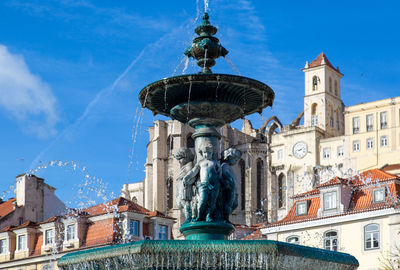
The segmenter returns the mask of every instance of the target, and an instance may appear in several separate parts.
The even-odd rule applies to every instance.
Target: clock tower
[[[339,67],[335,68],[330,62],[323,52],[317,56],[317,58],[310,63],[307,61],[303,71],[305,74],[305,85],[304,108],[304,127],[316,126],[325,131],[325,137],[339,136],[344,134],[344,105],[341,99],[341,94],[340,81],[343,75],[339,70]]]

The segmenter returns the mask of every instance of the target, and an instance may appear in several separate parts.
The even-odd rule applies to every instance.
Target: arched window
[[[335,95],[338,96],[338,85],[337,80],[335,80],[334,87]]]
[[[168,210],[172,209],[173,207],[173,197],[174,199],[173,192],[173,181],[171,177],[168,177],[167,180],[167,202]]]
[[[377,224],[369,224],[364,227],[364,247],[366,250],[371,249],[378,249],[380,246],[380,232],[379,225]]]
[[[338,236],[336,231],[328,231],[324,233],[324,249],[333,251],[337,251],[338,249]]]
[[[286,240],[287,243],[298,244],[299,244],[299,237],[294,235],[287,237]]]
[[[313,76],[312,83],[312,89],[313,91],[318,90],[318,86],[319,78],[317,76]]]
[[[166,144],[167,144],[167,156],[170,157],[173,151],[173,138],[172,136],[168,136]]]
[[[318,124],[318,107],[317,103],[313,103],[311,107],[311,125],[313,126],[317,126]]]
[[[339,122],[339,116],[340,116],[339,112],[339,108],[337,108],[336,113],[336,129],[339,130],[340,129]]]
[[[332,92],[332,79],[333,78],[329,77],[329,92]]]
[[[258,159],[256,165],[257,163],[257,176],[256,193],[257,205],[257,209],[261,209],[262,204],[261,201],[261,191],[263,180],[263,161],[260,159]]]
[[[330,121],[330,127],[334,127],[334,113],[332,105],[329,105],[330,111],[330,119],[329,117]]]
[[[286,196],[286,182],[285,175],[282,173],[281,173],[278,178],[278,207],[280,208],[284,206],[285,206]]]
[[[240,180],[241,190],[240,188],[241,196],[241,210],[245,210],[246,194],[246,190],[245,175],[246,173],[245,162],[242,158],[239,162],[240,172]]]
[[[195,144],[193,137],[192,139],[192,134],[190,134],[187,136],[186,143],[186,147],[189,148],[194,148]]]

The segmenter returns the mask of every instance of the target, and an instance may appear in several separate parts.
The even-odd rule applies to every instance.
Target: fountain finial
[[[225,57],[229,53],[219,42],[218,38],[214,37],[217,32],[217,28],[209,23],[209,16],[206,11],[203,16],[203,21],[197,28],[196,26],[195,32],[199,37],[194,38],[190,47],[186,50],[184,54],[188,57],[192,57],[197,60],[197,65],[203,68],[199,73],[204,73],[208,74],[212,72],[210,68],[215,65],[215,60],[221,56]]]

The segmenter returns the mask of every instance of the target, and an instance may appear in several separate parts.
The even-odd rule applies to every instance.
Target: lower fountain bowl
[[[109,269],[118,270],[139,269],[158,270],[181,269],[191,270],[200,269],[288,269],[304,270],[309,269],[348,270],[357,268],[359,264],[355,257],[348,254],[270,240],[251,240],[247,241],[241,240],[146,240],[136,242],[76,252],[67,254],[60,258],[58,262],[59,268],[63,270],[92,269]]]

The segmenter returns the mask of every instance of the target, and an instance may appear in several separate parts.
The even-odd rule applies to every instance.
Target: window
[[[358,141],[353,141],[353,151],[356,152],[360,150],[360,142]]]
[[[313,103],[311,109],[311,126],[317,126],[318,124],[318,117],[317,112],[318,114],[318,108],[316,103]]]
[[[318,88],[319,78],[317,76],[313,76],[312,83],[312,89],[313,91],[318,90]]]
[[[330,118],[329,119],[330,127],[334,127],[334,113],[333,109],[331,105],[329,105]]]
[[[344,153],[343,146],[338,146],[337,149],[337,153],[338,157],[340,157],[344,155]]]
[[[366,250],[379,248],[380,235],[379,226],[378,224],[369,224],[364,227],[364,246]]]
[[[67,228],[66,239],[67,241],[72,240],[76,238],[75,231],[75,226],[77,225],[73,224],[70,224],[72,225],[68,225]]]
[[[355,134],[359,133],[360,121],[359,117],[354,117],[352,118],[353,128],[353,134]]]
[[[277,158],[278,160],[282,160],[283,158],[283,149],[279,149],[277,152]]]
[[[52,244],[54,243],[54,230],[52,229],[48,229],[50,230],[46,230],[45,233],[45,245]]]
[[[139,222],[136,220],[134,220],[130,219],[129,222],[129,234],[132,235],[139,236]]]
[[[173,191],[174,187],[173,186],[173,181],[172,177],[167,177],[166,183],[167,189],[167,205],[168,209],[172,209],[173,207],[173,200],[174,202]]]
[[[258,159],[256,165],[257,163],[257,182],[256,189],[257,187],[256,193],[257,205],[257,209],[261,209],[262,204],[261,199],[261,191],[263,179],[263,161],[260,159]]]
[[[245,162],[242,158],[239,162],[240,171],[241,175],[241,181],[240,179],[241,187],[241,210],[245,210],[246,195],[246,181],[245,183],[246,177],[245,179],[246,173]]]
[[[339,120],[339,109],[337,109],[336,112],[336,129],[339,130],[340,129]]]
[[[296,216],[305,215],[307,214],[307,202],[305,201],[301,201],[303,202],[297,202],[296,205]]]
[[[381,129],[383,129],[387,128],[387,112],[385,111],[386,112],[381,112],[380,115],[380,123]]]
[[[388,144],[388,140],[387,136],[382,136],[380,140],[381,142],[381,147],[386,147]]]
[[[323,158],[326,159],[330,158],[330,148],[324,148],[323,151]]]
[[[337,207],[337,192],[335,191],[331,191],[333,192],[328,192],[323,194],[324,210],[336,209]]]
[[[370,139],[367,139],[367,149],[373,149],[374,145],[374,140],[372,138],[368,138]]]
[[[20,235],[18,236],[17,249],[18,251],[23,250],[25,250],[27,248],[26,243],[26,235]]]
[[[286,190],[285,175],[282,173],[281,173],[278,178],[278,207],[281,208],[284,206],[285,206]]]
[[[337,251],[338,249],[338,239],[337,232],[335,231],[327,231],[329,232],[325,232],[324,237],[324,249],[333,251]]]
[[[167,137],[167,155],[169,158],[172,154],[174,148],[173,144],[174,140],[173,142],[173,135],[172,137],[171,135]]]
[[[338,96],[338,84],[336,80],[335,79],[334,87],[335,95]]]
[[[160,225],[159,228],[159,239],[161,240],[165,240],[169,239],[166,237],[168,237],[167,233],[168,229],[168,226],[162,225]]]
[[[368,114],[367,116],[366,114],[366,131],[368,132],[373,130],[373,116],[372,114]]]
[[[383,202],[385,201],[385,190],[384,188],[381,188],[373,190],[373,201],[374,203]]]
[[[7,239],[1,239],[0,242],[0,254],[8,253],[7,252]]]
[[[332,79],[333,78],[329,77],[329,92],[332,92]]]
[[[286,242],[288,243],[295,244],[299,244],[299,237],[297,236],[290,236],[286,238]]]

